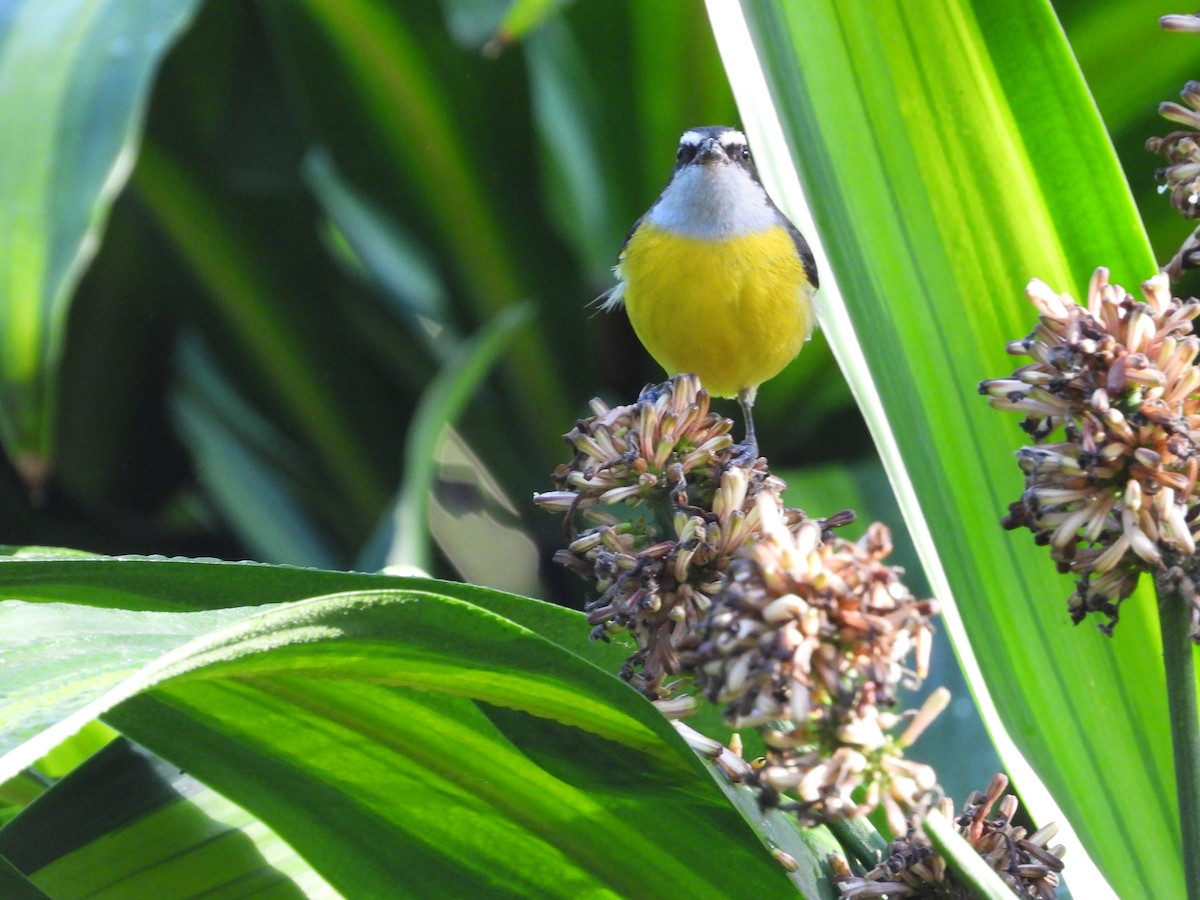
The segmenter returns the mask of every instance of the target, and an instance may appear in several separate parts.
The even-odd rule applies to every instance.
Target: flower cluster
[[[1197,141],[1197,132],[1200,128],[1200,82],[1188,81],[1181,93],[1184,103],[1164,102],[1159,107],[1160,114],[1168,120],[1188,126],[1188,130],[1179,130],[1162,137],[1152,137],[1147,142],[1147,150],[1165,155],[1168,165],[1156,172],[1156,177],[1163,181],[1162,191],[1170,194],[1171,203],[1188,219],[1200,218],[1200,145]]]
[[[723,705],[727,723],[733,727],[759,726],[768,752],[751,780],[771,799],[797,812],[807,823],[863,814],[883,802],[902,832],[905,811],[912,811],[935,786],[933,769],[904,759],[901,750],[921,729],[911,729],[900,742],[887,734],[902,718],[884,709],[895,704],[895,689],[903,680],[914,687],[925,675],[932,632],[928,620],[935,610],[933,601],[916,601],[899,580],[899,571],[881,562],[891,551],[890,534],[884,525],[875,522],[857,543],[822,533],[821,523],[807,518],[789,527],[773,496],[762,493],[756,503],[762,536],[734,562],[704,621],[686,645],[683,660],[709,701]],[[915,652],[915,669],[906,669],[905,660]]]
[[[1057,825],[1050,824],[1031,834],[1012,823],[1019,803],[1014,795],[1003,796],[994,819],[986,818],[1009,783],[1004,775],[996,774],[985,793],[973,792],[962,813],[955,821],[952,804],[948,799],[942,802],[942,814],[956,824],[956,829],[991,867],[1017,897],[1033,900],[1051,900],[1056,896],[1065,849],[1060,845],[1048,845],[1057,832]],[[860,878],[846,872],[839,877],[839,887],[845,900],[885,896],[889,898],[945,898],[949,900],[971,900],[975,895],[970,888],[961,883],[919,829],[912,827],[906,837],[890,843],[889,858]]]
[[[594,400],[593,414],[565,436],[575,455],[552,475],[555,489],[534,497],[539,506],[565,514],[569,545],[554,558],[592,583],[596,595],[584,606],[595,637],[628,631],[638,646],[621,674],[669,715],[686,715],[696,702],[667,677],[688,675],[704,697],[723,706],[729,725],[759,728],[768,752],[752,767],[716,746],[740,765],[737,777],[758,790],[761,803],[795,810],[806,823],[863,814],[883,803],[898,834],[905,828],[905,815],[922,808],[936,787],[933,769],[903,759],[903,751],[945,702],[940,693],[898,739],[890,734],[905,718],[890,711],[900,682],[916,684],[926,671],[934,603],[915,600],[899,581],[900,571],[882,563],[892,549],[887,528],[875,523],[858,543],[836,538],[833,529],[854,519],[848,510],[822,520],[783,505],[784,482],[769,473],[762,458],[748,466],[728,437],[732,422],[709,411],[708,397],[694,376],[683,375],[644,390],[635,404],[611,408]]]
[[[1077,587],[1068,604],[1076,624],[1092,611],[1106,616],[1109,633],[1117,620],[1119,603],[1132,593],[1142,571],[1162,573],[1172,566],[1187,566],[1195,550],[1197,505],[1195,489],[1200,463],[1200,370],[1195,364],[1200,344],[1191,324],[1200,311],[1200,301],[1172,299],[1165,274],[1143,283],[1144,303],[1108,281],[1106,269],[1098,269],[1091,281],[1086,307],[1034,280],[1026,292],[1040,314],[1038,326],[1026,339],[1009,344],[1010,354],[1032,358],[1009,377],[984,381],[979,386],[995,408],[1024,413],[1023,427],[1035,442],[1016,454],[1026,479],[1022,498],[1011,505],[1005,527],[1029,527],[1039,543],[1048,544],[1060,570],[1077,576]],[[1200,612],[1193,611],[1193,634],[1200,637]]]
[[[555,490],[534,496],[541,508],[565,513],[570,544],[554,560],[593,582],[597,596],[584,607],[596,637],[627,631],[635,638],[639,649],[627,662],[622,676],[654,700],[665,696],[664,679],[681,671],[677,648],[705,614],[735,553],[758,537],[760,529],[754,498],[765,494],[778,501],[785,483],[767,472],[761,460],[752,467],[733,465],[737,453],[729,434],[733,422],[709,410],[709,398],[694,375],[680,375],[661,385],[645,388],[635,404],[610,408],[598,400],[592,402],[594,414],[566,435],[575,457],[552,474]],[[800,510],[786,510],[785,518],[796,523],[804,517]]]
[[[1152,137],[1146,141],[1147,150],[1164,155],[1168,164],[1154,174],[1163,182],[1159,191],[1169,194],[1172,205],[1187,219],[1200,218],[1200,143],[1197,139],[1200,131],[1200,82],[1188,81],[1181,93],[1182,104],[1168,101],[1160,104],[1159,112],[1165,119],[1188,127],[1160,137]],[[1200,267],[1200,227],[1187,237],[1176,254],[1162,269],[1175,280],[1186,270]],[[1183,14],[1162,16],[1159,23],[1166,31],[1200,32],[1200,15]]]

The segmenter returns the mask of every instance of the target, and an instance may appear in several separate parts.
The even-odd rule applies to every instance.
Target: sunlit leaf
[[[1123,894],[1181,895],[1178,838],[1153,602],[1141,598],[1126,605],[1114,640],[1070,625],[1064,601],[1071,588],[1025,534],[1005,534],[996,522],[1022,483],[1010,453],[1022,440],[1014,421],[987,408],[974,391],[979,379],[1012,371],[1004,344],[1029,332],[1036,319],[1022,292],[1033,275],[1077,296],[1098,264],[1131,287],[1157,270],[1117,161],[1059,28],[1047,6],[1033,1],[1004,6],[948,0],[929,7],[831,3],[790,6],[743,3],[740,16],[711,3],[718,39],[767,184],[801,229],[819,238],[823,288],[817,299],[823,325],[868,419],[973,686],[1027,802],[1041,822],[1057,813],[1024,772],[1016,747],[1029,759],[1111,882]],[[1074,850],[1077,884],[1087,872]]]
[[[0,178],[0,366],[0,441],[30,481],[36,481],[46,457],[52,454],[56,374],[71,295],[85,267],[95,253],[110,206],[127,179],[134,160],[150,87],[162,57],[189,22],[197,5],[196,0],[65,0],[53,3],[25,0],[3,4],[0,14]]]
[[[280,838],[244,811],[184,773],[121,739],[87,761],[0,831],[0,855],[19,868],[34,885],[56,898],[108,896],[132,900],[207,897],[339,898]]]
[[[111,560],[29,561],[0,562],[0,581],[18,606],[32,622],[67,609],[44,598],[71,596],[91,577],[111,586],[104,603],[188,606],[208,592],[232,603],[261,585],[260,600],[281,599],[302,584],[372,582],[393,587],[309,598],[262,611],[159,656],[108,690],[91,708],[111,724],[262,819],[347,896],[513,892],[572,897],[589,890],[637,897],[661,892],[663,883],[690,896],[787,895],[789,888],[778,867],[713,785],[694,755],[657,711],[620,681],[577,654],[592,651],[581,614],[485,590],[430,581],[216,564]],[[88,612],[120,626],[132,615],[198,623],[201,613],[139,613],[96,606]],[[0,763],[5,772],[23,763],[20,747]],[[72,577],[71,565],[94,569]],[[96,628],[81,615],[81,632]]]

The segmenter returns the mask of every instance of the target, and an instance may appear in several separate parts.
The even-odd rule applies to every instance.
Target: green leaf
[[[119,691],[123,678],[217,626],[250,616],[264,605],[287,603],[338,591],[387,589],[402,585],[438,591],[519,621],[559,644],[616,672],[629,649],[626,645],[591,643],[576,614],[547,604],[532,604],[507,594],[450,582],[239,563],[154,559],[56,558],[43,549],[44,558],[13,557],[0,560],[0,588],[11,600],[0,603],[4,694],[0,699],[0,753],[16,752],[0,765],[0,784],[45,754],[114,701],[106,692]],[[112,646],[96,647],[96,634],[108,634]]]
[[[162,561],[72,560],[0,562],[5,594],[37,598],[75,593],[90,578],[110,585],[109,603],[125,592],[133,602],[181,607],[206,594],[234,603],[245,593],[278,600],[300,584],[371,582],[391,585],[287,603],[204,635],[140,668],[95,703],[107,722],[261,818],[335,886],[349,896],[432,894],[660,895],[664,889],[695,896],[784,895],[788,886],[779,869],[714,787],[697,759],[654,708],[617,679],[576,654],[596,650],[618,660],[620,648],[590,646],[581,614],[496,592],[438,582],[230,565]],[[22,762],[20,748],[0,762],[2,771]],[[14,631],[3,628],[0,649],[5,657]],[[70,566],[95,567],[71,578]],[[56,610],[44,601],[25,608]],[[173,615],[195,622],[196,612]]]
[[[0,889],[5,897],[9,897],[13,900],[48,900],[47,895],[39,890],[9,861],[0,854]]]
[[[492,52],[498,52],[501,47],[522,39],[534,29],[544,25],[545,21],[569,0],[512,0],[502,22],[498,28],[493,40]]]
[[[340,558],[310,509],[303,504],[299,487],[320,484],[320,476],[300,448],[243,398],[223,373],[204,345],[193,337],[180,341],[178,383],[172,394],[174,419],[191,452],[198,479],[219,505],[256,560],[273,563],[335,567]]]
[[[816,900],[835,900],[840,894],[834,886],[834,874],[830,862],[831,857],[838,857],[845,861],[846,852],[828,827],[800,827],[795,817],[778,809],[763,810],[757,793],[744,785],[730,783],[725,775],[713,763],[706,763],[713,778],[733,805],[761,836],[764,841],[781,862],[786,859],[785,869],[802,896]]]
[[[36,764],[36,770],[50,779],[61,778],[77,768],[79,764],[106,746],[118,736],[112,729],[97,721],[87,724],[77,733],[53,749]]]
[[[929,812],[922,826],[937,852],[946,859],[950,868],[970,891],[972,896],[984,900],[1011,900],[1013,893],[990,866],[937,810]]]
[[[152,81],[162,57],[192,18],[196,0],[68,0],[52,3],[24,0],[7,3],[0,13],[0,174],[0,360],[0,440],[29,480],[53,452],[55,384],[69,302],[80,275],[95,254],[111,204],[130,174]]]
[[[253,608],[183,613],[91,608],[61,603],[29,603],[17,600],[0,601],[0,627],[3,631],[5,690],[0,706],[0,753],[25,744],[20,758],[2,769],[1,782],[46,754],[113,702],[102,699],[145,664],[184,644],[193,637],[258,612]],[[4,563],[8,568],[20,563]]]
[[[1064,600],[1072,587],[1024,534],[1005,534],[996,522],[1022,483],[1010,453],[1022,442],[1015,422],[990,410],[974,391],[978,380],[1012,371],[1004,343],[1028,333],[1036,319],[1022,292],[1033,275],[1078,297],[1096,265],[1108,265],[1117,279],[1133,286],[1157,270],[1117,161],[1059,27],[1047,5],[1033,0],[1004,6],[944,0],[921,7],[832,2],[794,6],[744,3],[739,15],[712,3],[715,29],[767,186],[806,234],[819,239],[821,321],[872,429],[975,693],[1025,800],[1039,822],[1058,815],[1017,755],[1028,759],[1112,884],[1123,895],[1181,896],[1180,859],[1162,675],[1152,602],[1140,597],[1125,606],[1115,639],[1069,626]],[[1069,879],[1084,885],[1088,868],[1073,847]],[[807,194],[818,228],[804,212]]]
[[[36,886],[54,898],[119,897],[125,900],[202,897],[236,898],[251,894],[270,898],[339,897],[277,836],[250,815],[183,772],[120,739],[85,762],[0,831],[0,857],[6,858]]]
[[[600,103],[593,77],[577,41],[564,21],[556,20],[545,24],[523,44],[529,74],[533,114],[543,146],[545,194],[560,232],[570,239],[590,278],[601,284],[610,277],[615,255],[613,236],[631,223],[616,222],[614,169],[621,161],[621,154],[612,154],[599,112]]]
[[[352,250],[356,263],[373,278],[401,316],[418,326],[422,318],[431,320],[444,328],[449,328],[445,288],[428,260],[428,251],[416,237],[391,220],[366,197],[356,192],[353,186],[341,177],[328,153],[321,150],[312,150],[306,157],[303,170],[306,182],[320,201],[331,222]],[[413,332],[421,336],[428,336],[426,328],[416,327]],[[441,345],[430,340],[432,350]]]

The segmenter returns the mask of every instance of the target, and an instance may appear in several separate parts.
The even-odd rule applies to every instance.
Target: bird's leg
[[[752,413],[757,387],[743,389],[738,395],[738,402],[742,409],[745,422],[745,439],[737,447],[737,453],[732,460],[732,464],[744,466],[752,466],[758,457],[758,446]]]

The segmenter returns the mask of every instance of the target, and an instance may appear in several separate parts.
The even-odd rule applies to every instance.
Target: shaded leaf
[[[27,876],[32,884],[58,899],[103,896],[128,900],[204,897],[334,898],[339,896],[260,822],[184,773],[123,740],[117,740],[84,763],[0,831],[0,854]]]

